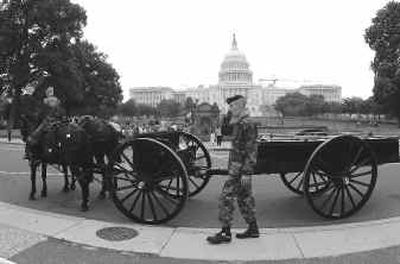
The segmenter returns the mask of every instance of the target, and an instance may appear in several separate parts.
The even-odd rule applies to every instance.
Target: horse
[[[39,114],[40,112],[39,104],[36,99],[32,96],[25,95],[21,97],[21,102],[24,106],[23,110],[21,110],[20,119],[21,123],[20,130],[23,142],[27,142],[29,136],[40,124],[43,121]],[[41,165],[41,170],[42,186],[41,197],[47,197],[47,171],[48,163],[44,162],[39,159],[34,159],[34,157],[26,157],[29,161],[31,172],[32,190],[29,197],[30,200],[35,200],[36,186],[36,175],[37,167]],[[75,190],[76,186],[76,178],[71,174],[71,184],[69,183],[68,168],[65,164],[61,164],[62,171],[64,176],[64,183],[63,192],[69,192],[69,190]],[[25,153],[26,156],[29,153]]]
[[[81,211],[88,211],[89,184],[93,179],[93,172],[100,172],[102,175],[102,188],[99,195],[100,200],[105,198],[108,187],[108,182],[106,172],[105,158],[110,160],[113,152],[119,141],[120,135],[108,122],[102,119],[89,116],[79,116],[53,123],[48,130],[41,134],[37,143],[29,147],[31,153],[30,160],[32,188],[30,198],[33,199],[36,191],[35,181],[36,177],[36,168],[38,164],[60,164],[65,168],[70,167],[73,181],[77,178],[82,190],[82,198]],[[47,193],[46,177],[42,170],[43,187],[41,196],[45,197]],[[68,186],[68,178],[66,178],[65,186]]]
[[[106,172],[106,164],[105,159],[110,160],[114,150],[118,144],[121,137],[121,133],[114,128],[109,122],[103,119],[91,116],[92,115],[84,115],[73,118],[77,125],[83,128],[89,137],[91,154],[94,158],[95,166],[98,170],[96,171],[102,174],[102,187],[98,197],[103,200],[106,196],[106,191],[108,191],[108,182]]]
[[[92,154],[90,148],[90,142],[87,134],[82,128],[75,124],[61,121],[62,122],[56,122],[50,125],[50,129],[41,133],[37,141],[30,140],[27,144],[30,144],[29,151],[31,152],[30,157],[32,188],[30,197],[34,196],[36,190],[35,183],[35,176],[36,166],[35,162],[39,161],[43,164],[60,164],[69,167],[73,176],[77,179],[82,191],[82,196],[81,211],[88,211],[89,191],[89,185],[93,178],[92,168],[93,164]],[[42,190],[42,197],[47,188],[44,177],[44,187]]]

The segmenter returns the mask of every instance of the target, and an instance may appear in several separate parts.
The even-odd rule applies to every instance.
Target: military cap
[[[229,104],[237,100],[244,98],[242,95],[235,95],[231,97],[229,97],[226,99],[226,103]]]

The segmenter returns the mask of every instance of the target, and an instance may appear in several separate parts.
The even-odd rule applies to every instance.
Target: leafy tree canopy
[[[274,105],[275,110],[279,112],[284,116],[293,115],[304,115],[307,98],[308,97],[298,92],[294,92],[296,93],[287,93],[287,94],[283,96],[278,98]]]
[[[0,9],[0,83],[1,91],[13,96],[17,105],[24,88],[30,85],[36,87],[34,96],[41,98],[46,88],[50,86],[54,86],[56,96],[60,98],[69,113],[93,113],[104,115],[111,112],[122,99],[122,93],[117,72],[106,60],[106,56],[102,53],[97,51],[93,45],[86,41],[82,41],[83,28],[86,24],[87,18],[85,10],[77,4],[73,4],[68,0],[54,0],[50,1],[34,0],[10,0],[8,4],[3,4]]]
[[[170,99],[164,99],[158,104],[157,109],[161,116],[170,117],[174,117],[179,115],[182,109],[182,105],[175,101]]]
[[[384,7],[377,12],[375,17],[372,20],[372,25],[366,29],[365,38],[371,49],[375,51],[375,56],[371,66],[375,74],[375,81],[373,90],[374,100],[375,101],[382,106],[385,111],[394,115],[400,121],[400,104],[398,103],[400,100],[400,69],[399,65],[400,57],[400,2],[390,1]]]
[[[157,109],[151,106],[143,104],[137,104],[134,99],[130,99],[124,103],[119,104],[117,109],[117,113],[123,116],[141,116],[145,115],[149,116],[150,115],[154,115],[157,113]]]

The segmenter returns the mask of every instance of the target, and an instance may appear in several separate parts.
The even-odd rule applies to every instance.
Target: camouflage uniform
[[[238,205],[242,216],[248,224],[256,221],[255,214],[255,200],[252,194],[251,184],[246,185],[242,184],[242,175],[249,175],[253,174],[254,168],[256,162],[257,148],[257,144],[256,140],[257,136],[257,126],[249,120],[249,116],[245,115],[236,122],[234,123],[229,123],[229,127],[225,127],[223,131],[230,131],[232,138],[232,149],[229,156],[229,163],[228,168],[229,174],[228,178],[224,184],[219,200],[219,219],[224,226],[230,226],[233,219],[234,203],[234,199],[237,198]]]

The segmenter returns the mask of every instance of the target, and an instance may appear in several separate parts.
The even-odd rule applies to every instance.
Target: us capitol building
[[[177,91],[169,87],[136,87],[130,89],[130,98],[135,100],[136,103],[150,105],[154,107],[162,100],[167,99],[171,99],[181,103],[185,102],[187,97],[191,97],[194,101],[198,100],[198,104],[205,102],[212,104],[216,103],[222,112],[226,112],[228,106],[225,102],[226,98],[237,94],[241,94],[247,98],[247,104],[252,116],[261,116],[265,109],[273,114],[273,105],[278,98],[290,92],[299,92],[305,95],[322,95],[327,102],[341,102],[341,87],[336,85],[329,85],[315,84],[301,85],[296,88],[288,88],[277,84],[278,79],[260,79],[258,84],[253,83],[253,73],[249,68],[249,64],[244,54],[239,51],[235,35],[234,33],[231,50],[225,56],[219,72],[219,80],[218,84],[206,86],[200,85],[196,88],[192,88]]]

